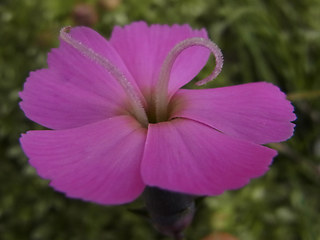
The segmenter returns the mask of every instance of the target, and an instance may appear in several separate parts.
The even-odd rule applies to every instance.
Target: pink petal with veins
[[[65,130],[54,130],[30,131],[22,135],[21,140],[22,147],[26,154],[30,160],[30,164],[36,168],[39,175],[51,181],[50,185],[59,191],[66,193],[67,196],[95,202],[102,204],[119,204],[132,201],[141,194],[145,186],[140,177],[140,161],[142,157],[146,135],[146,130],[142,128],[132,117],[126,116],[121,116],[112,118],[96,123],[77,128]]]
[[[49,69],[42,69],[30,74],[30,76],[24,86],[24,90],[19,94],[23,101],[19,103],[27,117],[40,124],[49,128],[58,129],[64,129],[82,126],[88,124],[103,120],[120,114],[125,114],[127,113],[122,103],[116,99],[110,99],[106,94],[100,95],[86,88],[65,79],[58,73]],[[90,85],[89,81],[87,84]]]
[[[188,25],[175,25],[171,26],[163,25],[153,25],[149,26],[143,22],[136,22],[122,28],[118,26],[114,28],[110,41],[125,62],[127,67],[145,96],[150,94],[157,83],[160,69],[169,51],[179,42],[188,38],[197,37],[208,38],[205,29],[194,30]],[[173,67],[169,84],[169,93],[172,93],[193,79],[200,71],[206,63],[210,54],[208,50],[202,47],[194,47],[184,51],[177,59]]]
[[[260,144],[283,141],[291,137],[293,133],[295,124],[289,122],[296,119],[291,103],[287,100],[285,94],[277,87],[270,83],[263,82],[259,82],[220,88],[196,90],[186,90],[182,89],[177,92],[172,102],[173,109],[171,118],[182,117],[192,119],[208,125],[228,135]]]
[[[249,142],[228,136],[209,127],[200,123],[191,120],[183,119],[176,119],[169,122],[164,122],[150,125],[148,131],[145,150],[141,166],[141,172],[143,180],[148,186],[154,186],[173,191],[198,195],[217,195],[226,190],[235,189],[242,187],[248,183],[251,178],[259,177],[265,173],[277,153],[275,150]]]

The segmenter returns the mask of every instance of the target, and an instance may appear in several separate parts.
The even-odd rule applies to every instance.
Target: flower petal
[[[256,144],[230,137],[207,126],[198,122],[186,119],[175,119],[175,120],[153,124],[149,126],[145,149],[141,167],[142,177],[146,185],[155,186],[174,191],[198,195],[217,195],[226,190],[239,188],[248,183],[250,178],[255,178],[265,173],[274,156],[276,155],[276,151]]]
[[[30,131],[22,135],[21,140],[22,147],[26,154],[30,159],[30,164],[36,168],[39,175],[47,179],[51,179],[51,185],[57,190],[66,193],[69,197],[80,198],[84,200],[96,202],[102,204],[119,204],[132,201],[142,193],[144,186],[140,174],[140,162],[145,144],[146,132],[132,117],[126,116],[119,116],[96,123],[77,128],[65,130],[54,130]]]
[[[285,95],[279,88],[269,83],[263,82],[259,82],[227,87],[211,89],[193,90],[179,90],[175,95],[172,104],[173,108],[172,118],[181,117],[192,119],[208,125],[226,134],[246,140],[261,144],[286,140],[292,136],[294,129],[294,124],[290,122],[296,119],[293,107],[288,100],[286,100]]]
[[[110,117],[114,116],[115,112],[121,112],[129,105],[126,94],[121,86],[108,71],[101,66],[82,54],[76,49],[62,40],[58,49],[52,49],[48,56],[48,61],[49,69],[34,72],[27,80],[24,90],[21,94],[23,101],[22,106],[28,117],[33,120],[47,127],[55,129],[63,129],[73,127],[77,127],[100,119],[100,114],[104,116]],[[128,80],[137,91],[139,96],[143,96],[115,49],[104,38],[94,31],[85,27],[76,27],[71,30],[70,35],[75,39],[93,50],[110,61],[125,75]],[[83,113],[92,112],[92,108],[101,109],[99,117],[92,116],[90,119]],[[57,101],[57,105],[53,107],[53,100]],[[60,96],[66,94],[66,91],[70,93],[66,96]],[[91,102],[90,107],[86,102]],[[35,105],[35,103],[41,101],[43,101]],[[91,108],[89,109],[82,109],[80,108]],[[66,102],[67,97],[70,97]],[[92,106],[97,104],[99,106]]]
[[[24,86],[24,90],[19,94],[23,101],[19,103],[27,117],[40,124],[49,128],[58,129],[72,128],[95,122],[120,114],[126,114],[125,108],[121,106],[119,102],[109,99],[105,96],[101,96],[93,92],[79,86],[72,82],[63,79],[59,73],[49,69],[43,69],[31,73],[30,76]],[[58,79],[62,82],[57,83]]]
[[[143,22],[136,22],[122,28],[118,27],[114,28],[110,41],[122,58],[145,96],[150,95],[152,88],[156,86],[160,69],[166,57],[171,49],[179,42],[188,38],[195,37],[200,37],[207,38],[207,34],[204,29],[198,30],[193,30],[187,25],[175,25],[171,26],[163,25],[153,25],[149,26]],[[184,51],[177,59],[172,70],[169,85],[169,92],[172,93],[195,77],[206,63],[210,54],[208,50],[201,47],[194,47]]]
[[[107,77],[105,69],[93,61],[92,61],[82,54],[72,46],[62,40],[58,49],[53,49],[48,56],[48,61],[49,67],[61,72],[68,76],[68,74],[80,74],[77,76],[89,77],[85,79],[86,81],[86,88],[90,87],[88,83],[94,84],[98,87],[103,87],[103,89],[94,89],[99,90],[106,95],[105,88],[114,88],[108,90],[108,95],[120,86],[112,76],[107,73]],[[136,91],[139,91],[135,81],[117,51],[107,40],[94,30],[86,27],[76,27],[71,29],[70,36],[103,57],[107,59],[117,67],[126,77],[129,82],[134,86]],[[112,95],[117,96],[117,92]],[[77,83],[80,80],[76,79]],[[72,72],[73,69],[76,72]]]

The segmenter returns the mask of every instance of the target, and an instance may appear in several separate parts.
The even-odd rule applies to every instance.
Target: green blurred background
[[[144,20],[151,24],[156,23],[168,24],[179,23],[188,23],[195,28],[206,28],[210,36],[222,49],[225,59],[225,65],[220,77],[208,85],[215,87],[255,81],[268,81],[277,85],[288,94],[288,98],[293,102],[297,116],[295,136],[287,142],[270,145],[279,151],[279,156],[275,159],[270,171],[264,176],[253,181],[243,189],[226,193],[220,196],[207,198],[198,205],[198,211],[193,223],[187,232],[187,240],[206,239],[228,239],[226,233],[233,235],[234,239],[249,240],[320,240],[320,79],[320,0],[314,0],[176,0],[102,0],[98,1],[52,0],[0,0],[0,154],[1,158],[0,171],[0,240],[105,240],[130,239],[137,240],[168,239],[157,233],[147,220],[132,213],[128,209],[143,206],[140,200],[129,205],[108,207],[66,198],[61,194],[48,187],[48,181],[40,179],[29,165],[19,146],[18,138],[23,131],[41,128],[26,118],[18,105],[19,99],[18,95],[29,72],[46,66],[46,55],[50,48],[58,47],[58,34],[60,27],[68,25],[89,25],[108,38],[114,25],[124,25],[136,20]],[[199,75],[206,75],[213,65],[209,65]],[[216,235],[206,238],[210,233],[221,233],[220,238]]]

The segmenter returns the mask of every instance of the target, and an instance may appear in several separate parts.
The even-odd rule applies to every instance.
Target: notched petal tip
[[[66,130],[32,131],[23,136],[22,143],[23,149],[29,159],[30,165],[34,167],[39,175],[43,178],[51,181],[50,184],[56,190],[64,193],[68,196],[102,204],[120,204],[132,201],[141,194],[145,186],[141,179],[139,169],[141,156],[143,152],[145,137],[144,131],[136,121],[132,117],[124,116],[119,116],[96,123]],[[70,144],[76,142],[78,144]]]
[[[273,159],[277,153],[275,150],[244,140],[223,134],[208,126],[192,120],[182,119],[176,119],[168,122],[151,125],[149,129],[141,167],[141,172],[143,180],[148,186],[155,186],[173,191],[203,196],[218,195],[227,190],[231,190],[240,188],[247,184],[250,179],[259,177],[266,173]],[[183,164],[179,161],[183,158]]]
[[[296,118],[292,104],[287,100],[285,94],[276,86],[270,83],[264,82],[258,82],[232,86],[210,89],[186,90],[181,90],[173,99],[175,108],[171,111],[171,118],[186,118],[198,121],[218,130],[228,135],[256,143],[262,144],[285,141],[293,135],[294,129],[294,124],[292,123]]]

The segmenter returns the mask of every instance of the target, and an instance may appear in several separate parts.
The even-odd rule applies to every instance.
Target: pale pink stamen
[[[94,50],[88,47],[82,43],[74,39],[68,32],[70,31],[71,27],[65,27],[61,29],[60,34],[61,39],[76,49],[82,54],[94,62],[100,65],[106,69],[118,82],[122,87],[129,98],[133,113],[138,121],[144,126],[148,126],[148,119],[146,113],[144,109],[141,101],[137,93],[131,83],[127,79],[125,75],[112,63],[110,61],[94,51]]]
[[[214,69],[210,75],[204,79],[197,82],[196,85],[202,85],[212,80],[218,76],[222,69],[223,63],[223,57],[222,53],[220,49],[216,44],[209,40],[204,38],[194,37],[196,38],[190,38],[182,41],[175,45],[175,47],[170,51],[165,60],[161,68],[157,85],[156,92],[155,100],[157,121],[164,121],[167,117],[167,106],[169,101],[168,96],[168,85],[172,68],[178,56],[186,49],[195,46],[201,46],[209,49],[213,54],[215,58],[216,64]]]

